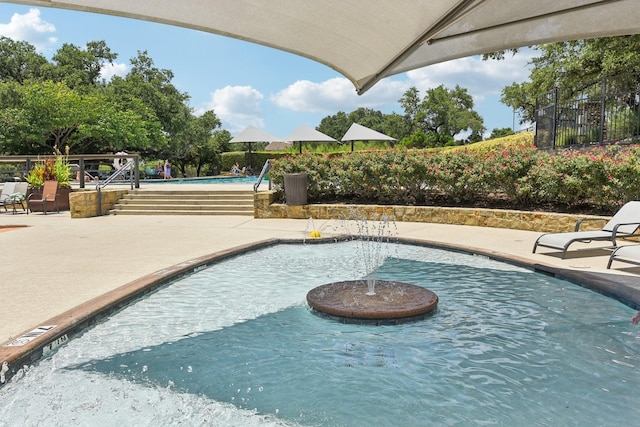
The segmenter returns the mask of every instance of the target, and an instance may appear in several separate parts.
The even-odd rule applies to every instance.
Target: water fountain
[[[438,303],[438,296],[433,292],[423,287],[401,282],[377,280],[376,271],[385,259],[384,244],[390,242],[392,235],[393,218],[386,215],[374,216],[370,222],[364,217],[358,217],[354,211],[341,221],[342,232],[353,240],[360,242],[358,259],[362,262],[364,280],[352,280],[335,282],[319,286],[308,292],[306,300],[315,313],[345,323],[390,324],[396,324],[423,319],[433,313]],[[356,225],[356,233],[350,232],[350,225]]]

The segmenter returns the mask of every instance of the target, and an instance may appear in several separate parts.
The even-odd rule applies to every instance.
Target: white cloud
[[[259,128],[264,128],[264,122],[261,111],[260,104],[264,96],[257,90],[249,86],[227,86],[223,88],[215,90],[211,95],[211,101],[207,103],[206,108],[213,109],[218,118],[223,122],[223,127],[229,130],[232,134],[241,131],[250,124]]]
[[[488,96],[499,95],[504,87],[516,82],[525,81],[529,75],[529,68],[527,64],[532,55],[532,50],[525,49],[513,56],[506,55],[505,59],[500,61],[492,60],[483,61],[479,56],[468,57],[437,64],[405,73],[411,82],[411,86],[415,86],[422,93],[427,90],[442,85],[448,88],[454,88],[456,84],[467,90],[477,102]]]
[[[360,107],[375,108],[395,103],[408,88],[406,82],[388,79],[380,82],[369,91],[362,96],[358,96],[353,85],[347,78],[337,77],[318,83],[305,80],[299,80],[272,96],[271,101],[279,107],[298,112],[309,112],[334,114],[338,111],[350,112]]]
[[[111,63],[107,62],[102,65],[100,77],[107,81],[111,80],[113,76],[118,76],[125,77],[129,70],[129,65],[122,63]]]
[[[56,29],[54,25],[43,20],[40,15],[40,10],[34,8],[29,10],[26,14],[13,14],[8,24],[0,24],[0,35],[19,41],[26,41],[35,46],[38,51],[42,52],[57,42],[57,39],[49,34],[55,33]]]
[[[490,60],[484,61],[478,56],[464,58],[426,67],[382,80],[362,96],[358,96],[348,79],[340,77],[317,83],[306,80],[300,80],[271,96],[271,101],[279,107],[297,112],[334,114],[338,111],[350,112],[360,107],[400,111],[398,101],[409,87],[416,86],[423,96],[427,89],[434,88],[442,84],[451,89],[457,85],[467,89],[477,103],[489,96],[498,96],[504,87],[515,82],[521,82],[527,79],[529,74],[527,63],[531,59],[532,50],[525,49],[514,56],[507,55],[506,59],[501,61]]]

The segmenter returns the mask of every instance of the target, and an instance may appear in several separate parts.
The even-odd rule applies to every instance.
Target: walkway
[[[71,219],[68,212],[57,214],[22,214],[0,213],[0,246],[3,252],[0,267],[2,306],[0,313],[0,342],[6,342],[38,326],[48,324],[48,320],[96,297],[95,305],[99,307],[101,295],[155,272],[202,256],[269,239],[306,239],[310,230],[308,220],[255,219],[244,216],[185,217],[181,216],[108,216],[85,219]],[[613,270],[606,270],[608,251],[592,251],[576,255],[572,253],[565,259],[549,255],[531,253],[532,246],[539,233],[535,232],[463,226],[417,223],[396,223],[399,237],[458,248],[469,248],[475,251],[571,277],[575,275],[603,285],[605,293],[612,289],[622,291],[631,305],[640,305],[640,269],[617,264]],[[315,228],[321,230],[323,238],[337,233],[340,229],[338,221],[315,221]],[[15,229],[5,227],[27,226]]]

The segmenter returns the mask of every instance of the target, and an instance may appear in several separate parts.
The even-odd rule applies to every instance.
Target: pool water
[[[640,416],[637,393],[640,377],[640,332],[628,322],[634,311],[618,302],[569,283],[483,257],[408,245],[386,244],[388,256],[376,272],[379,279],[401,281],[428,287],[441,298],[435,315],[423,321],[395,326],[366,326],[342,324],[313,315],[305,303],[306,292],[321,284],[363,276],[357,242],[315,245],[278,245],[226,260],[181,279],[130,306],[70,342],[0,389],[0,425],[205,425],[228,426],[267,425],[288,426],[565,425],[634,426]]]
[[[147,183],[162,184],[253,184],[257,182],[257,176],[222,176],[220,177],[209,177],[187,178],[173,178],[169,180],[148,180]],[[268,180],[266,178],[262,180],[262,184],[268,184]]]

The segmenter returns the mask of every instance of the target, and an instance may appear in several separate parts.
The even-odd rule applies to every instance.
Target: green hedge
[[[627,201],[640,199],[640,148],[636,146],[615,146],[596,148],[586,151],[565,151],[554,153],[539,151],[530,146],[504,146],[491,151],[466,149],[451,151],[435,151],[394,149],[385,151],[348,153],[340,156],[332,156],[312,154],[288,155],[275,161],[271,173],[271,181],[283,201],[283,178],[286,173],[305,172],[309,175],[308,198],[310,203],[345,202],[387,204],[459,206],[480,206],[522,209],[541,209],[557,211],[589,211],[602,214],[611,214]]]

